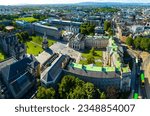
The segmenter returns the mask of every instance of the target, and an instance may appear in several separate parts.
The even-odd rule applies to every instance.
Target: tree
[[[87,57],[87,63],[90,64],[94,64],[95,62],[94,56],[90,55]]]
[[[126,44],[130,46],[133,45],[133,41],[132,37],[127,37],[126,40]]]
[[[145,38],[142,38],[141,40],[140,47],[142,50],[146,50],[146,52],[149,48],[149,39]]]
[[[56,93],[54,89],[52,87],[47,89],[41,86],[38,88],[38,91],[36,95],[36,98],[41,99],[54,99],[55,97],[55,93]]]
[[[133,42],[136,49],[140,49],[140,45],[141,39],[139,38],[134,39],[134,42]]]
[[[108,87],[106,91],[106,95],[108,99],[117,99],[119,96],[119,91],[114,87]]]
[[[111,23],[109,21],[105,21],[104,24],[104,30],[107,31],[109,31],[107,30],[111,27]]]
[[[18,38],[19,42],[23,42],[23,39],[20,33],[16,33],[16,37]]]
[[[58,89],[60,97],[60,98],[69,99],[90,99],[101,98],[105,98],[103,97],[105,96],[103,92],[102,96],[100,90],[95,87],[94,84],[93,84],[89,82],[86,83],[78,78],[70,75],[67,75],[63,77],[61,83],[59,85],[59,89]]]
[[[113,31],[109,26],[108,31],[109,35],[112,36],[113,35]]]
[[[91,48],[90,53],[92,56],[96,55],[95,48],[93,46],[92,49]]]
[[[59,85],[59,89],[58,90],[60,97],[65,99],[66,98],[67,98],[72,88],[73,90],[75,87],[76,81],[75,77],[70,75],[67,75],[62,78],[64,79],[62,79],[60,84]]]
[[[81,86],[77,86],[74,90],[73,88],[73,91],[70,92],[68,96],[68,99],[85,99],[85,96],[86,94],[84,90]]]
[[[80,33],[86,35],[94,35],[95,27],[95,25],[88,23],[83,23],[82,25],[81,23],[80,29]]]
[[[86,97],[86,99],[91,99],[95,98],[96,94],[96,89],[94,85],[94,84],[88,82],[84,84],[84,88]]]
[[[106,99],[106,96],[104,92],[103,91],[100,95],[100,99]]]

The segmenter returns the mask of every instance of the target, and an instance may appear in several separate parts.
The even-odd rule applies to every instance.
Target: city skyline
[[[13,5],[28,4],[66,4],[73,3],[88,2],[114,2],[129,3],[150,3],[149,0],[135,0],[137,1],[133,0],[64,0],[66,1],[62,0],[54,0],[56,1],[48,0],[31,0],[33,1],[29,0],[21,0],[23,1],[13,0],[14,1],[10,0],[6,0],[8,1],[2,0],[0,0],[0,5]]]

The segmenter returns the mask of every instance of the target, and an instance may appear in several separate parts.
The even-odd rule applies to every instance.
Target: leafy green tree
[[[140,47],[141,39],[139,38],[134,39],[134,42],[133,42],[136,49],[140,49]]]
[[[75,77],[70,75],[67,75],[62,78],[64,79],[62,79],[60,84],[59,85],[59,89],[58,89],[60,97],[65,99],[66,98],[67,98],[72,88],[73,90],[75,87],[76,82],[75,84],[76,80]]]
[[[41,86],[38,88],[38,91],[36,95],[36,98],[41,99],[54,99],[55,97],[55,93],[56,93],[54,89],[52,87],[47,89]]]
[[[87,99],[91,99],[95,98],[96,94],[96,89],[94,85],[94,84],[88,82],[84,84],[84,88],[86,97]]]
[[[111,23],[109,21],[105,21],[104,24],[104,30],[107,31],[108,31],[109,28],[111,28]]]
[[[93,46],[92,49],[91,48],[90,53],[92,56],[96,55],[95,48]]]
[[[146,51],[149,50],[150,44],[150,40],[147,38],[142,38],[141,41],[140,45],[141,49]]]
[[[94,84],[93,84],[89,82],[86,83],[78,78],[70,75],[67,75],[63,77],[61,83],[59,85],[59,89],[58,89],[60,97],[60,98],[69,99],[89,99],[102,98],[100,97],[104,98],[105,96],[104,92],[102,96],[100,90],[95,87]]]
[[[106,99],[106,96],[104,92],[103,91],[100,95],[100,99]]]
[[[114,87],[108,87],[106,91],[106,95],[108,99],[117,99],[119,97],[119,93],[118,89],[117,89]]]
[[[20,33],[16,33],[16,37],[18,38],[19,42],[23,42],[23,39]]]
[[[112,36],[113,35],[113,31],[109,26],[108,31],[109,35]]]
[[[73,91],[70,91],[68,98],[69,99],[85,99],[85,96],[86,94],[84,90],[81,86],[77,86],[74,90],[73,88]]]
[[[126,44],[130,46],[133,45],[133,41],[132,37],[127,37],[126,42]]]
[[[88,23],[83,23],[80,27],[80,33],[86,35],[94,35],[95,27],[95,25]]]
[[[95,63],[95,59],[94,56],[90,55],[88,55],[87,59],[87,63],[90,64],[94,64]]]

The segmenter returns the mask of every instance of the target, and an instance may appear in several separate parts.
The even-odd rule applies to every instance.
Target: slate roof
[[[25,72],[26,72],[26,70],[27,66],[33,62],[35,66],[35,63],[37,66],[38,63],[32,59],[28,57],[25,57],[25,58],[12,64],[5,66],[7,67],[2,68],[1,72],[2,70],[2,75],[5,75],[5,81],[6,79],[9,83],[10,82],[14,80],[20,75]]]

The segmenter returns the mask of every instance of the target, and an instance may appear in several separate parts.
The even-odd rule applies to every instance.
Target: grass
[[[0,61],[4,60],[5,58],[6,60],[6,56],[2,49],[0,47]]]
[[[33,17],[24,17],[22,18],[18,18],[15,20],[21,20],[32,23],[37,21],[39,20]]]
[[[82,53],[82,56],[83,60],[80,60],[79,64],[80,63],[81,64],[88,65],[87,61],[86,60],[90,54],[90,50],[86,50],[86,51]],[[103,52],[99,50],[95,50],[95,55],[93,55],[94,59],[97,60],[101,60],[102,58]],[[102,62],[100,61],[95,61],[95,65],[98,66],[102,66]],[[84,59],[85,59],[85,60],[84,61]]]
[[[33,42],[37,43],[37,44],[41,45],[41,44],[43,40],[43,38],[39,36],[31,36]],[[49,47],[55,43],[56,43],[56,41],[51,39],[48,39],[48,43]]]
[[[28,42],[26,42],[27,49],[27,53],[30,54],[32,54],[36,56],[43,51],[42,47],[39,46],[35,44],[30,41]]]
[[[43,38],[39,36],[31,36],[32,40],[31,38],[31,41],[29,41],[25,42],[25,43],[27,47],[27,52],[28,54],[32,54],[36,56],[42,52],[43,52],[42,45]],[[49,39],[48,40],[49,47],[55,43],[57,41]]]
[[[102,58],[103,52],[99,50],[95,50],[95,54],[96,53],[94,56],[95,60],[100,59]],[[82,52],[82,57],[87,58],[90,54],[90,50],[85,51],[83,54]]]

